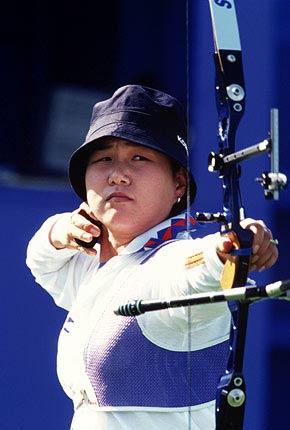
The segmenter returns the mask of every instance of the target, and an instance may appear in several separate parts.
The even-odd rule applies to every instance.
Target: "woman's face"
[[[166,219],[178,198],[184,194],[186,187],[186,172],[182,169],[174,177],[169,159],[158,151],[117,138],[111,138],[100,144],[98,149],[93,152],[89,160],[86,172],[86,178],[87,200],[91,210],[99,221],[106,226],[109,231],[119,234],[126,234],[134,237]]]

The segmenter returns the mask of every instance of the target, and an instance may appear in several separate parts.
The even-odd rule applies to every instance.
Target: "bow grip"
[[[230,239],[232,243],[232,249],[228,255],[223,270],[220,282],[222,289],[228,289],[247,285],[247,279],[250,266],[251,260],[253,237],[253,232],[247,229],[240,228],[238,233],[231,231],[221,235]]]

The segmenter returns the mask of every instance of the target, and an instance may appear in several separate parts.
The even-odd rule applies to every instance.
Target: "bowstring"
[[[187,129],[187,146],[185,147],[187,155],[187,180],[188,180],[186,200],[187,201],[186,208],[187,213],[186,224],[186,228],[188,240],[190,236],[190,208],[191,204],[190,197],[190,161],[190,153],[189,149],[190,133],[189,121],[190,115],[190,81],[189,58],[190,53],[189,50],[189,0],[185,1],[186,39],[186,107]],[[191,399],[192,389],[191,366],[191,349],[192,345],[191,340],[191,330],[192,322],[191,311],[191,307],[187,305],[187,343],[188,347],[187,356],[187,364],[188,392],[188,430],[191,430],[192,426],[191,425]],[[190,292],[190,286],[188,282],[187,293],[189,296]]]

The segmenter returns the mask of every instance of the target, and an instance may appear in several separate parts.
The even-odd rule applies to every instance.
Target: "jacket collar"
[[[165,242],[181,238],[188,238],[193,232],[197,230],[198,224],[193,216],[184,211],[183,213],[168,219],[164,220],[164,221],[148,230],[131,241],[122,251],[119,255],[130,254],[138,251],[151,249],[156,247],[160,245]]]

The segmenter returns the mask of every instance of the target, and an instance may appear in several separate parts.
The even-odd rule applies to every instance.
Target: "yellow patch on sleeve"
[[[205,263],[202,252],[200,252],[191,256],[187,257],[185,264],[185,268],[188,269],[196,266],[201,265]]]

